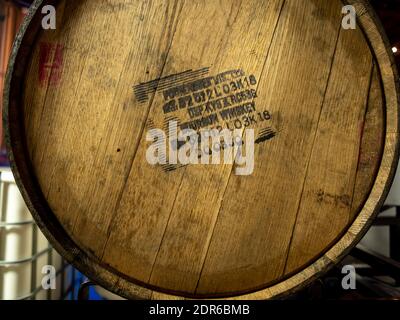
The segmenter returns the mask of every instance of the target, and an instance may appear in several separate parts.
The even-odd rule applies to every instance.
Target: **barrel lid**
[[[369,5],[363,1],[256,0],[236,1],[36,1],[28,19],[17,40],[8,77],[5,118],[8,144],[14,174],[26,201],[42,229],[61,254],[106,288],[130,298],[214,297],[271,298],[287,293],[307,282],[339,260],[364,234],[388,190],[397,161],[398,141],[398,110],[397,75],[379,25]],[[41,7],[49,4],[56,5],[57,26],[56,30],[43,30]],[[207,139],[205,133],[226,134],[225,138]],[[357,13],[357,24],[352,25],[352,9]],[[219,155],[219,164],[211,164],[214,155]]]

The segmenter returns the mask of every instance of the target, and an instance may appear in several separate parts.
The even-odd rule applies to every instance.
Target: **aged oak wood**
[[[4,120],[12,169],[22,193],[39,225],[58,251],[95,281],[118,294],[131,298],[161,299],[229,297],[247,299],[276,298],[290,293],[308,283],[341,259],[363,236],[387,195],[398,159],[398,76],[381,27],[368,3],[362,0],[237,0],[151,1],[97,0],[42,1],[36,0],[14,46],[6,83]],[[190,121],[188,110],[164,111],[165,97],[163,90],[231,70],[241,71],[258,95],[252,97],[258,122],[250,124],[256,135],[254,172],[247,176],[236,175],[233,164],[176,166],[150,165],[146,160],[148,129],[164,128],[169,120]],[[57,7],[57,30],[41,30],[41,8],[48,3]],[[354,5],[357,13],[357,29],[342,29],[343,5]],[[222,127],[230,127],[235,123],[220,121]],[[261,120],[264,111],[270,116]]]

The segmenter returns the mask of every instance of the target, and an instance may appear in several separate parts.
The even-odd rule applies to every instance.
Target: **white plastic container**
[[[0,172],[0,300],[28,299],[57,299],[61,298],[61,279],[62,259],[54,249],[50,245],[47,240],[35,224],[31,215],[15,183],[12,173],[9,170],[5,169]],[[45,275],[41,273],[44,265],[51,265],[59,272],[55,290],[45,290],[42,286],[42,280]]]

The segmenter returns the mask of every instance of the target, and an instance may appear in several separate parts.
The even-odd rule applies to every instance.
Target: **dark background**
[[[383,24],[387,34],[392,47],[396,47],[399,51],[395,55],[396,61],[399,68],[400,68],[400,0],[369,0],[377,12]]]

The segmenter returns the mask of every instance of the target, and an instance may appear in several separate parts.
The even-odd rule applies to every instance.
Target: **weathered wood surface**
[[[23,37],[20,51],[14,51],[15,72],[9,74],[9,92],[6,96],[9,147],[17,180],[37,220],[58,249],[101,284],[127,297],[170,298],[174,295],[196,297],[240,296],[244,298],[269,298],[286,293],[303,284],[338,260],[364,233],[388,189],[397,157],[398,139],[398,97],[395,71],[386,46],[369,6],[364,1],[347,1],[356,7],[359,18],[355,31],[341,28],[343,2],[338,0],[322,1],[297,0],[205,1],[85,1],[57,1],[57,30],[38,31],[38,37]],[[146,160],[146,134],[149,128],[163,128],[169,118],[163,113],[164,98],[161,91],[150,91],[147,99],[135,95],[134,86],[189,70],[205,70],[208,76],[239,69],[257,79],[255,105],[258,112],[268,111],[272,119],[251,124],[259,136],[267,126],[273,133],[272,138],[255,145],[255,171],[249,176],[235,175],[233,165],[190,165],[169,170],[162,166],[152,166]],[[169,115],[183,122],[191,120],[186,113],[180,110]],[[38,20],[26,26],[32,35]],[[22,87],[22,98],[15,92]]]

